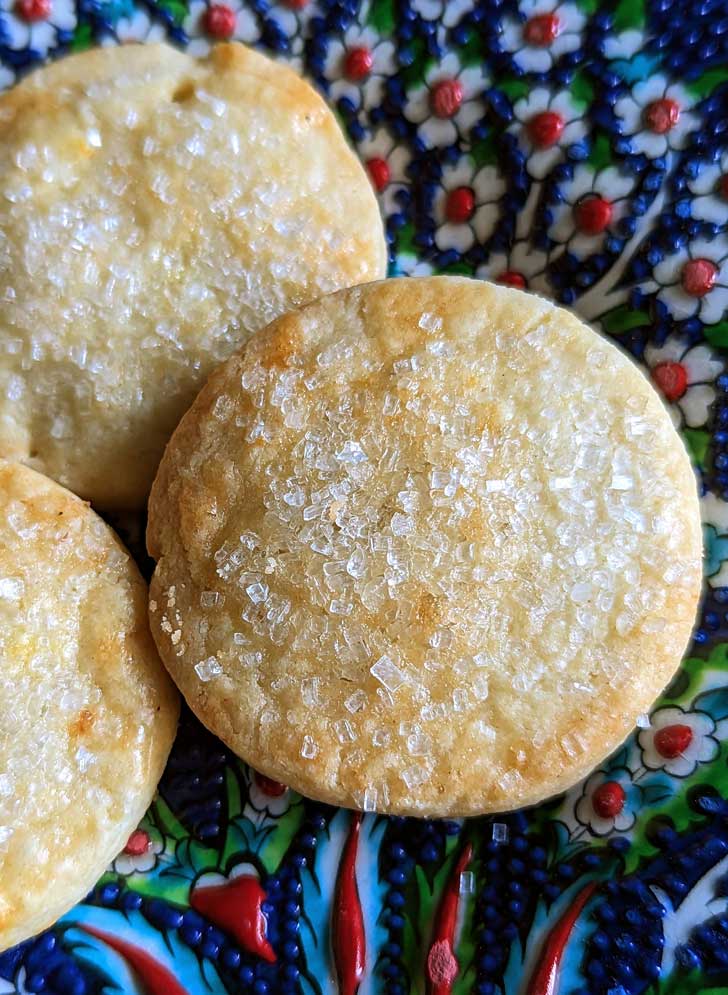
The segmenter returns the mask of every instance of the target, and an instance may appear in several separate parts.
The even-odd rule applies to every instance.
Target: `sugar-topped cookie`
[[[162,657],[195,713],[232,748],[261,772],[325,802],[422,816],[459,816],[529,805],[568,787],[617,746],[674,673],[690,634],[700,589],[701,538],[695,481],[686,451],[651,384],[625,355],[569,313],[533,295],[464,278],[439,278],[387,281],[341,292],[277,320],[214,373],[172,438],[151,494],[148,545],[158,564],[151,588],[151,625]]]
[[[386,269],[386,246],[376,200],[366,175],[321,97],[290,69],[238,44],[225,44],[200,61],[165,45],[126,46],[92,51],[60,60],[34,73],[0,97],[0,456],[27,463],[107,509],[143,507],[166,440],[212,369],[276,316],[333,290],[383,277]]]
[[[137,568],[110,528],[81,500],[29,468],[0,460],[0,801],[0,952],[45,928],[84,897],[137,826],[154,793],[174,737],[179,709],[178,697],[158,657],[147,623],[147,590]]]

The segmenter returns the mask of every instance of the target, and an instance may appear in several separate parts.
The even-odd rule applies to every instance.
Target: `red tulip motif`
[[[597,882],[590,882],[581,889],[569,907],[552,928],[547,937],[526,991],[527,995],[556,995],[557,990],[560,965],[568,939],[580,914],[597,887]]]
[[[460,884],[461,876],[471,861],[473,853],[472,845],[468,842],[463,848],[456,862],[443,894],[434,920],[431,945],[428,953],[426,965],[427,973],[427,995],[450,995],[455,980],[459,972],[460,966],[454,952],[455,935],[460,898]]]
[[[196,881],[190,895],[190,904],[192,908],[233,937],[243,949],[271,963],[276,962],[276,955],[267,938],[267,920],[261,907],[267,896],[260,883],[259,875],[253,864],[241,863],[232,870],[228,877],[215,873],[204,874]]]
[[[356,995],[364,974],[366,958],[366,944],[364,920],[356,876],[356,861],[362,817],[361,813],[354,813],[340,860],[335,889],[331,929],[333,955],[337,973],[340,995]]]
[[[123,958],[137,977],[146,995],[190,995],[178,981],[171,971],[145,950],[118,936],[88,924],[84,924],[79,927],[90,935],[104,943]]]

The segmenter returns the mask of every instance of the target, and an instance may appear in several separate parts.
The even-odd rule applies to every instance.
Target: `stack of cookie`
[[[152,634],[164,664],[197,716],[238,754],[268,776],[330,803],[396,814],[459,816],[529,805],[569,786],[615,747],[672,676],[690,633],[700,589],[701,543],[695,483],[686,452],[651,385],[623,354],[562,309],[518,291],[458,278],[383,281],[386,254],[381,222],[366,178],[320,99],[295,74],[239,46],[225,45],[204,62],[155,46],[77,56],[34,75],[0,101],[3,273],[0,294],[0,450],[6,507],[0,529],[0,610],[7,613],[0,674],[8,704],[0,726],[7,775],[0,774],[0,948],[44,926],[79,897],[125,838],[149,800],[171,741],[177,706],[150,642],[137,572],[106,526],[81,501],[27,467],[38,469],[103,509],[140,509],[149,500],[148,547],[157,564],[149,604]],[[51,824],[63,891],[35,855],[36,880],[20,884],[17,867]],[[80,833],[88,842],[83,866],[70,862]]]
[[[0,97],[0,460],[0,690],[0,951],[47,926],[84,895],[126,841],[151,799],[173,741],[179,702],[148,632],[146,587],[127,551],[85,501],[102,510],[142,510],[168,437],[211,371],[273,317],[329,292],[386,275],[386,245],[376,200],[364,171],[320,97],[291,71],[239,45],[222,45],[201,62],[165,46],[138,46],[91,52],[50,65]]]

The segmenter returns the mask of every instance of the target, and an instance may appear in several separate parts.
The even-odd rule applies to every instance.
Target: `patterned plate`
[[[217,38],[238,37],[296,65],[328,96],[368,169],[386,215],[393,273],[465,272],[531,288],[573,307],[646,364],[679,423],[700,475],[705,522],[706,592],[694,643],[677,677],[628,742],[581,785],[540,808],[463,823],[360,817],[306,801],[243,766],[186,714],[158,795],[144,821],[91,894],[53,929],[0,957],[0,993],[191,995],[315,993],[469,995],[706,995],[728,991],[728,376],[728,5],[725,0],[659,0],[371,0],[287,0],[287,4],[258,0],[0,0],[0,86],[40,61],[92,45],[167,38],[200,54]]]

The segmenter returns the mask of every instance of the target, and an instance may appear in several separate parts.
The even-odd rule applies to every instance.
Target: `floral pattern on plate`
[[[0,88],[44,61],[93,45],[168,40],[199,55],[224,38],[244,40],[303,71],[331,102],[371,178],[385,216],[392,274],[463,273],[534,291],[573,308],[641,362],[673,412],[695,464],[704,515],[707,585],[692,644],[671,686],[617,753],[566,794],[533,809],[465,822],[364,818],[308,801],[242,765],[186,713],[157,796],[140,826],[88,897],[51,929],[0,957],[0,994],[105,995],[112,990],[160,995],[419,993],[461,995],[706,995],[724,986],[728,925],[725,895],[728,812],[728,355],[728,131],[725,126],[728,47],[724,3],[693,4],[688,25],[665,0],[448,0],[223,0],[0,0]],[[141,523],[119,517],[114,523],[144,562]]]

